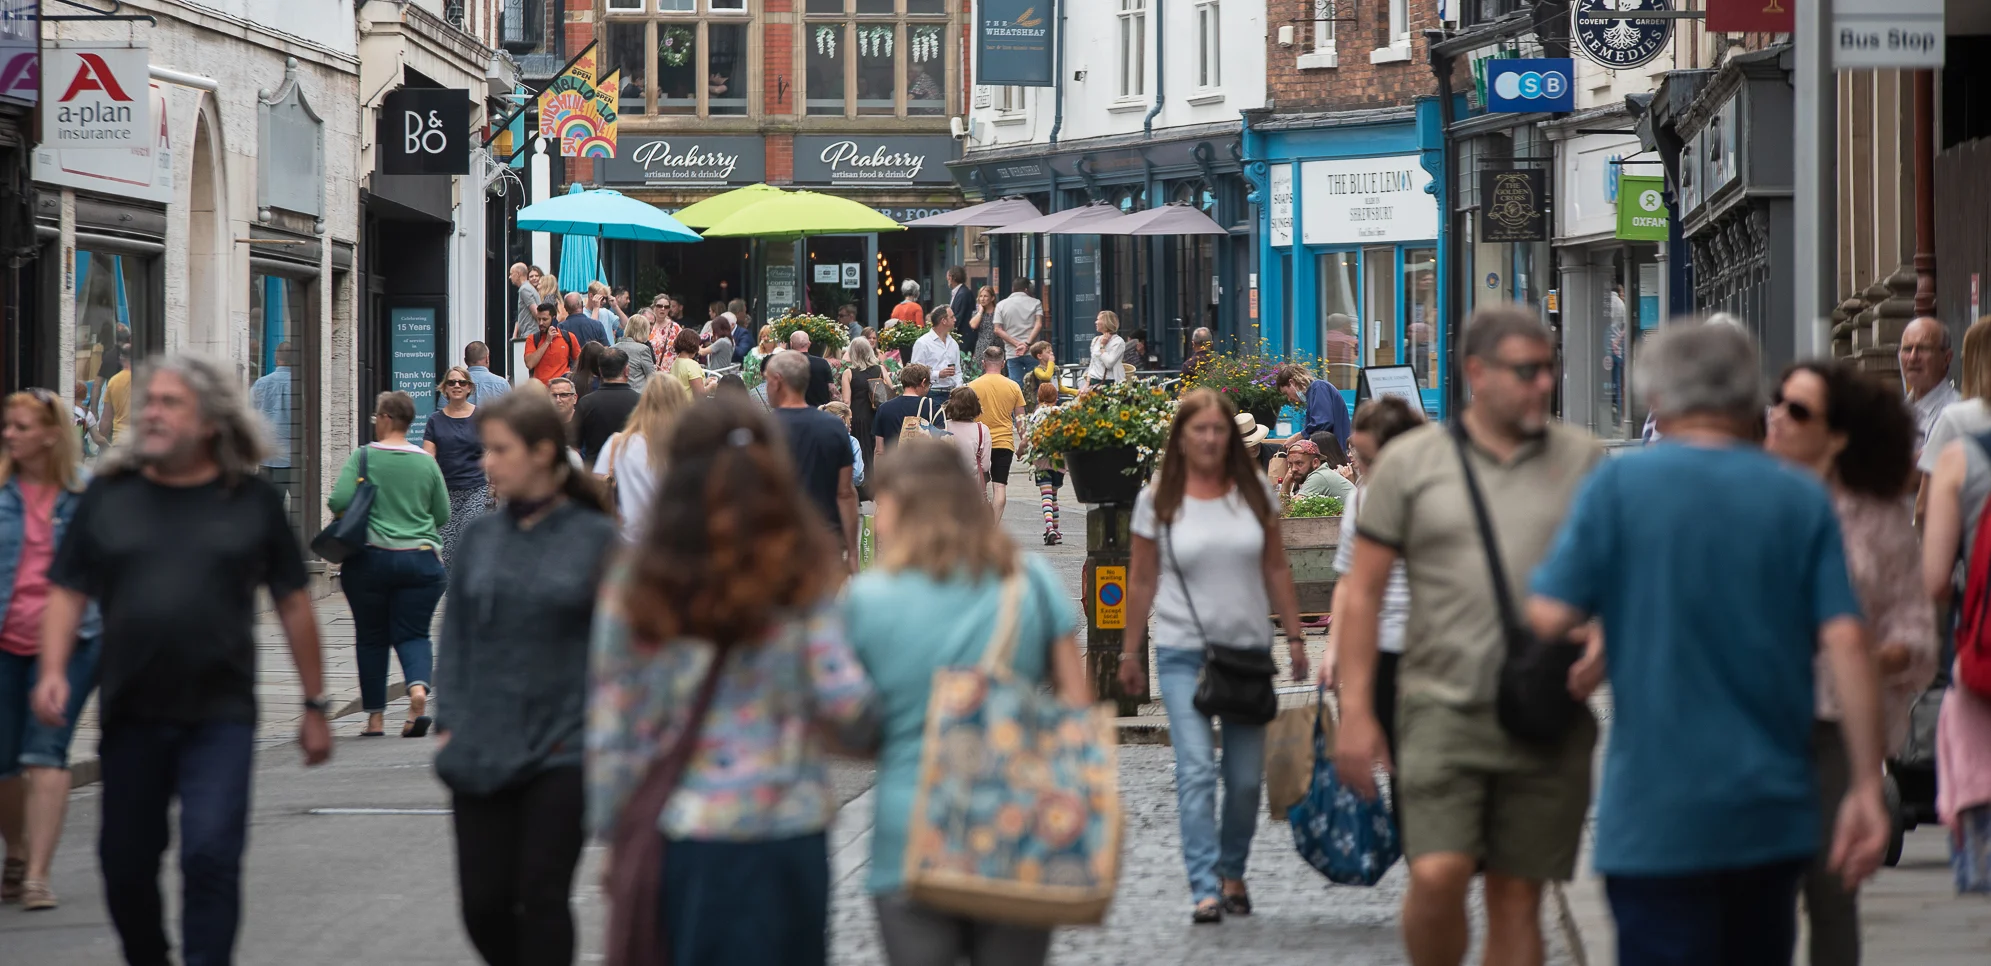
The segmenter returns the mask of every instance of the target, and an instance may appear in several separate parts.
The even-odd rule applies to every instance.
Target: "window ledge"
[[[1371,64],[1379,64],[1407,62],[1411,59],[1411,44],[1403,43],[1376,49],[1372,51],[1369,58]]]
[[[1028,114],[1026,110],[1013,110],[1009,111],[997,111],[991,121],[993,125],[1001,126],[1022,124],[1028,120]]]
[[[1223,90],[1218,88],[1206,88],[1191,94],[1186,100],[1190,105],[1205,105],[1222,103],[1225,99],[1225,94]]]
[[[1147,110],[1150,106],[1150,101],[1144,96],[1118,98],[1108,104],[1107,111],[1111,113],[1127,113]]]
[[[1338,68],[1338,56],[1334,49],[1316,51],[1300,54],[1296,59],[1296,69],[1304,70],[1311,69]]]

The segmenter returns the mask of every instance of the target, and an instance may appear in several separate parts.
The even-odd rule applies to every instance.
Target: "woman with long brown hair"
[[[796,471],[772,423],[751,400],[728,394],[694,405],[670,435],[666,474],[647,529],[605,591],[593,641],[593,687],[587,733],[590,829],[614,838],[610,956],[635,964],[667,960],[675,966],[807,966],[826,962],[830,884],[826,828],[839,803],[826,775],[825,737],[847,747],[868,747],[875,730],[870,686],[846,643],[835,599],[843,564],[797,483]],[[675,776],[654,762],[682,763]]]
[[[896,446],[880,462],[875,485],[880,556],[873,569],[854,580],[845,604],[850,637],[878,692],[882,728],[868,889],[873,895],[886,958],[894,966],[924,966],[961,961],[1021,966],[1042,963],[1049,947],[1050,931],[1008,926],[945,913],[919,905],[904,893],[904,853],[920,763],[933,673],[939,668],[972,666],[979,662],[1001,615],[1006,582],[1019,579],[1013,670],[1019,680],[1045,682],[1070,704],[1082,707],[1092,696],[1075,637],[1078,619],[1067,587],[1043,558],[1022,551],[985,508],[976,481],[950,446],[918,439]]]
[[[436,678],[438,695],[448,695],[434,723],[446,742],[435,760],[438,777],[451,789],[462,917],[473,944],[487,963],[550,966],[573,962],[576,935],[568,897],[583,841],[583,756],[588,665],[588,635],[610,552],[618,543],[605,501],[593,478],[569,462],[566,423],[543,389],[525,385],[476,411],[487,475],[501,509],[476,519],[465,529],[451,570]]]
[[[1278,504],[1238,430],[1234,406],[1209,389],[1196,389],[1182,396],[1162,457],[1159,480],[1141,492],[1134,510],[1126,637],[1118,677],[1129,693],[1145,692],[1148,617],[1154,613],[1155,662],[1175,754],[1181,841],[1195,905],[1191,921],[1217,924],[1225,914],[1249,915],[1251,906],[1244,875],[1257,816],[1264,761],[1264,726],[1225,719],[1221,773],[1224,790],[1220,825],[1216,796],[1219,774],[1209,717],[1193,701],[1209,648],[1268,651],[1273,634],[1268,615],[1276,606],[1286,633],[1294,679],[1305,680],[1308,670],[1296,593],[1281,540]]]
[[[19,901],[28,912],[56,908],[58,900],[50,884],[51,867],[71,785],[67,756],[76,720],[96,682],[101,620],[96,603],[89,604],[65,668],[69,699],[60,724],[40,721],[29,708],[40,656],[41,618],[50,586],[47,574],[57,545],[78,507],[87,476],[80,463],[80,436],[73,430],[68,406],[54,392],[37,388],[6,396],[0,458],[0,682],[0,838],[5,838],[5,873],[0,879],[0,901]]]

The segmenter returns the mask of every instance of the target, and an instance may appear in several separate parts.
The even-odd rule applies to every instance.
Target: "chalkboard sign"
[[[1424,406],[1414,367],[1409,365],[1371,366],[1361,370],[1356,399],[1358,405],[1364,400],[1395,395],[1410,404],[1414,411],[1423,412]]]
[[[399,307],[388,310],[391,339],[391,377],[393,389],[408,392],[415,401],[415,418],[407,433],[410,444],[420,446],[427,417],[434,411],[437,374],[436,332],[436,310],[432,308]]]

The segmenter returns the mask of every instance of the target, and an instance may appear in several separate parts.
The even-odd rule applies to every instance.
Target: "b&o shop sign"
[[[41,58],[42,146],[65,149],[142,149],[151,146],[148,49],[141,45],[47,41]]]
[[[1320,245],[1431,240],[1437,238],[1438,214],[1436,198],[1424,188],[1433,180],[1414,154],[1385,157],[1307,161],[1300,164],[1299,197],[1302,243]]]

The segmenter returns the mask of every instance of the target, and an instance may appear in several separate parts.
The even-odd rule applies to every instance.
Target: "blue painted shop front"
[[[1443,152],[1437,100],[1427,98],[1404,110],[1367,112],[1354,124],[1351,115],[1301,118],[1266,115],[1247,117],[1243,133],[1247,177],[1252,183],[1257,216],[1259,331],[1270,352],[1322,363],[1329,379],[1353,402],[1361,368],[1407,364],[1415,370],[1427,414],[1443,417],[1451,318],[1439,280],[1445,277]]]

